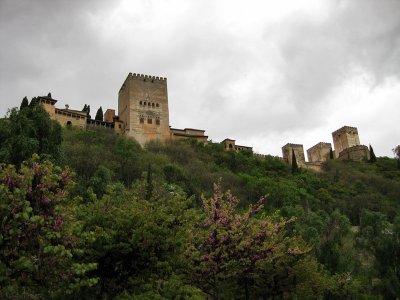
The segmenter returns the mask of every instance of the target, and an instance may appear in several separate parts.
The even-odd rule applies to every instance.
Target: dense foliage
[[[224,151],[221,144],[171,141],[165,144],[151,142],[143,150],[134,140],[116,136],[111,130],[96,128],[84,130],[68,127],[62,131],[39,106],[31,105],[24,99],[20,109],[12,109],[6,118],[0,120],[0,221],[0,299],[92,298],[109,299],[330,299],[397,299],[400,294],[400,173],[398,159],[379,157],[369,162],[331,161],[325,164],[323,172],[315,173],[291,168],[278,158],[268,157],[262,160],[245,151],[238,153]]]

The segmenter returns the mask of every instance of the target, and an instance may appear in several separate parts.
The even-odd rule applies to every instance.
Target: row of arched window
[[[148,116],[147,119],[147,124],[153,124],[153,120],[152,117]],[[139,119],[140,123],[143,124],[145,123],[145,118],[142,114]],[[155,117],[155,123],[156,125],[160,125],[160,117]]]
[[[160,106],[159,103],[150,102],[146,101],[139,101],[139,104],[142,106],[154,107],[158,107]]]

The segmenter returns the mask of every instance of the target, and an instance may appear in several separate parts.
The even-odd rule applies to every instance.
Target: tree
[[[368,259],[368,255],[372,255],[373,261],[372,276],[379,278],[377,287],[384,299],[395,299],[400,293],[400,274],[399,270],[400,260],[400,216],[395,217],[393,224],[389,222],[384,214],[367,210],[363,210],[361,216],[359,233],[357,235],[357,243],[359,248],[364,251],[363,253]]]
[[[377,159],[374,153],[374,151],[371,145],[369,145],[370,158],[369,162],[371,163],[375,163]]]
[[[152,197],[154,186],[153,188],[152,172],[151,165],[149,162],[148,167],[147,173],[146,188],[146,193],[145,198],[146,200],[150,200]]]
[[[29,106],[29,102],[26,96],[25,96],[22,101],[20,106],[20,110]]]
[[[101,105],[97,112],[95,118],[95,120],[99,121],[103,121],[103,111]]]
[[[2,142],[0,145],[0,162],[7,163],[12,163],[18,167],[22,161],[31,157],[34,152],[42,156],[50,156],[54,159],[58,158],[60,153],[61,135],[61,125],[57,122],[51,119],[47,113],[40,105],[32,107],[29,107],[21,110],[13,109],[9,111],[6,118],[1,120],[0,135],[2,138]]]
[[[62,169],[53,165],[49,162],[39,163],[39,156],[34,156],[30,163],[24,163],[18,173],[13,165],[0,167],[0,218],[2,222],[0,229],[0,286],[0,299],[38,299],[63,298],[67,295],[72,295],[78,292],[82,288],[95,284],[98,280],[87,277],[87,273],[94,269],[96,265],[92,263],[81,263],[76,259],[76,253],[80,251],[77,246],[77,237],[71,233],[66,225],[68,218],[63,207],[68,198],[68,192],[72,186],[71,174],[68,169]]]
[[[397,159],[397,168],[400,169],[400,145],[399,145],[393,149],[393,151]]]
[[[334,159],[334,154],[332,148],[330,148],[329,157],[330,159]]]
[[[284,228],[288,221],[283,220],[275,221],[271,218],[263,217],[255,217],[263,210],[264,198],[260,199],[254,206],[249,206],[243,215],[237,211],[238,199],[228,193],[222,193],[220,183],[214,185],[214,196],[209,199],[203,199],[205,218],[193,227],[191,241],[187,248],[186,255],[190,262],[190,267],[187,271],[189,279],[205,293],[209,295],[214,299],[240,297],[248,299],[253,292],[254,282],[262,273],[259,268],[263,263],[269,265],[274,259],[304,254],[307,250],[298,244],[295,248],[284,236]],[[275,274],[269,274],[270,278]]]
[[[292,162],[291,166],[292,174],[294,174],[298,172],[298,166],[295,154],[294,149],[292,149]]]

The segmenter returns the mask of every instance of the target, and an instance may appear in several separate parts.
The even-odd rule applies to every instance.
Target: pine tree
[[[369,162],[373,163],[376,162],[377,159],[374,153],[373,149],[371,145],[369,145],[370,157],[370,158]]]
[[[150,200],[152,196],[154,187],[153,185],[152,178],[152,172],[151,165],[149,162],[148,167],[147,176],[146,189],[146,193],[145,198],[146,200]]]
[[[97,112],[95,118],[95,120],[99,121],[103,121],[103,114],[102,107],[100,107]]]
[[[298,171],[298,166],[295,154],[293,148],[292,151],[292,174],[297,173]]]
[[[85,104],[83,110],[82,108],[82,112],[87,112],[87,104]]]
[[[20,110],[21,110],[26,107],[29,107],[29,102],[26,96],[25,96],[22,101],[21,103]]]

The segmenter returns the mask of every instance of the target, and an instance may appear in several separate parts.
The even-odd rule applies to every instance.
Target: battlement
[[[167,78],[163,77],[149,75],[134,73],[129,73],[128,77],[129,77],[132,79],[147,81],[151,81],[152,82],[156,81],[161,82],[166,82],[167,80]]]
[[[320,142],[318,143],[307,150],[308,152],[308,150],[312,150],[321,148],[326,147],[330,149],[331,147],[331,143],[325,142]]]
[[[127,81],[132,80],[138,80],[146,82],[157,83],[165,85],[167,85],[167,78],[165,77],[163,77],[148,75],[136,73],[129,73],[127,77],[121,87],[119,91],[119,94],[124,89],[127,83]]]
[[[288,143],[282,147],[282,149],[287,148],[303,148],[303,145],[301,144]]]
[[[344,126],[339,129],[333,132],[332,131],[332,136],[336,136],[343,133],[353,132],[357,134],[358,134],[358,131],[356,127],[346,126]]]

